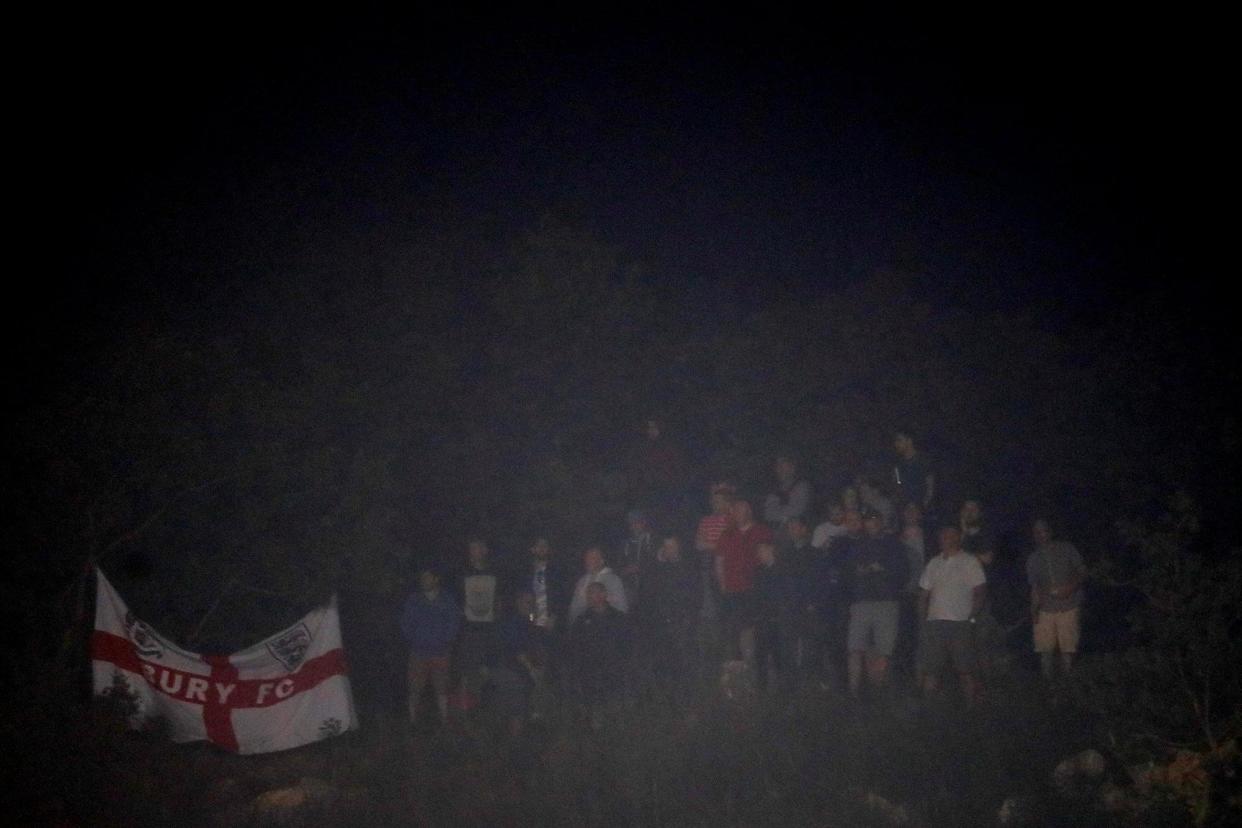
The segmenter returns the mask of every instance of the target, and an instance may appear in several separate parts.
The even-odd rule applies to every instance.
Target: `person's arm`
[[[628,600],[622,580],[614,573],[609,573],[604,579],[607,588],[608,600],[616,609],[623,613],[628,612]]]
[[[568,611],[568,619],[571,626],[580,617],[585,608],[585,595],[588,576],[584,575],[576,584],[573,592]]]
[[[918,606],[917,619],[920,623],[927,620],[929,608],[930,592],[927,588],[920,587],[918,598]]]
[[[982,611],[986,598],[986,593],[987,589],[986,584],[980,584],[972,588],[972,594],[971,617],[974,618]]]

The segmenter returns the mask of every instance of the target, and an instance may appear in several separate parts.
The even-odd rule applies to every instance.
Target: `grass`
[[[630,700],[613,704],[595,729],[567,703],[514,738],[485,709],[445,728],[410,730],[391,707],[370,712],[358,732],[281,754],[238,758],[205,745],[171,746],[158,734],[126,734],[99,711],[64,735],[76,748],[62,755],[59,791],[44,790],[42,816],[66,815],[72,823],[100,825],[233,825],[237,824],[392,825],[667,825],[686,826],[995,825],[1002,802],[1013,797],[1037,804],[1033,824],[1101,824],[1102,816],[1083,803],[1057,798],[1049,790],[1049,771],[1063,758],[1091,744],[1091,720],[1079,710],[1051,700],[1033,676],[1017,670],[992,680],[984,703],[967,712],[951,694],[924,701],[899,693],[883,701],[859,702],[810,682],[787,694],[728,700],[713,687],[695,688],[688,704]],[[253,802],[266,791],[296,784],[306,776],[323,781],[332,793],[278,819],[257,814]]]

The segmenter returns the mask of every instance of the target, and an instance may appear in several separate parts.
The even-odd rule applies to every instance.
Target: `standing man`
[[[950,661],[958,674],[959,684],[969,706],[977,700],[979,688],[974,638],[974,621],[983,607],[986,590],[986,578],[977,557],[961,551],[961,530],[956,527],[943,527],[938,534],[940,553],[928,562],[919,581],[919,614],[922,630],[919,658],[924,692],[930,695],[938,689],[941,671]]]
[[[460,702],[463,708],[468,709],[477,703],[494,659],[496,642],[495,633],[499,579],[491,564],[489,546],[484,539],[476,537],[468,542],[466,564],[459,577],[459,592],[461,596],[464,622],[459,636],[455,668],[459,675]]]
[[[797,463],[790,455],[786,454],[777,457],[774,464],[774,473],[778,485],[776,491],[767,495],[764,504],[764,519],[775,528],[782,528],[792,517],[806,517],[810,506],[812,492],[810,483],[799,475]]]
[[[447,722],[447,697],[449,686],[450,654],[461,623],[461,610],[453,598],[441,591],[439,575],[432,569],[422,569],[418,575],[418,589],[407,597],[400,620],[401,631],[409,647],[408,671],[408,715],[411,726],[417,724],[420,703],[427,683],[431,683],[436,696],[438,713],[442,723]]]
[[[1040,655],[1041,671],[1045,679],[1052,679],[1055,667],[1055,654],[1059,649],[1062,674],[1068,674],[1072,667],[1080,636],[1080,608],[1083,596],[1082,587],[1086,577],[1085,565],[1076,547],[1069,542],[1054,540],[1049,520],[1039,517],[1033,522],[1032,533],[1036,547],[1027,560],[1027,576],[1031,589],[1031,610],[1034,626],[1034,649]]]
[[[649,519],[643,510],[634,509],[629,511],[626,516],[627,536],[614,561],[624,584],[631,611],[642,606],[642,581],[644,572],[655,555],[657,542]]]
[[[847,639],[848,655],[847,670],[850,694],[857,698],[861,693],[864,665],[869,683],[874,690],[882,690],[887,684],[889,663],[897,641],[899,624],[899,604],[906,577],[905,551],[897,539],[884,533],[882,517],[877,513],[869,512],[863,517],[863,535],[849,550],[850,557],[846,565],[850,580],[852,601],[850,606]]]
[[[768,526],[755,520],[750,499],[738,496],[731,505],[732,523],[719,538],[715,549],[716,561],[715,569],[721,596],[722,623],[727,651],[731,658],[752,662],[754,654],[754,618],[753,591],[758,563],[757,548],[760,543],[773,543],[773,532]]]
[[[932,517],[934,512],[933,508],[937,490],[937,480],[931,465],[916,445],[913,437],[909,431],[902,430],[895,432],[893,445],[896,459],[892,472],[893,492],[897,499],[899,507],[910,501],[919,505],[926,520]]]
[[[568,606],[568,584],[563,572],[554,559],[553,550],[547,537],[538,536],[532,542],[528,572],[520,586],[520,591],[528,591],[533,599],[533,622],[544,631],[551,631],[564,622]]]

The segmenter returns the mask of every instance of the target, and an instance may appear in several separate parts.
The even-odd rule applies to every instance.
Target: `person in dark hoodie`
[[[684,700],[689,669],[693,660],[695,626],[702,598],[698,568],[694,561],[683,555],[681,540],[677,535],[667,535],[662,538],[647,570],[644,581],[645,609],[638,619],[640,636],[638,662],[650,686],[663,696]]]
[[[863,517],[863,534],[850,550],[846,568],[850,583],[851,599],[847,639],[848,655],[847,670],[850,694],[857,697],[861,694],[864,665],[868,682],[874,690],[882,690],[887,684],[888,667],[898,636],[899,604],[906,581],[907,564],[905,552],[898,538],[884,532],[883,519],[877,512],[868,512]]]
[[[756,548],[758,563],[755,573],[754,599],[755,613],[755,662],[758,687],[767,690],[787,689],[790,685],[795,664],[796,642],[796,623],[798,604],[798,585],[788,562],[778,557],[775,545],[770,542],[760,542]]]
[[[400,628],[409,648],[408,671],[408,716],[411,724],[416,724],[420,704],[426,685],[430,682],[435,692],[439,716],[443,723],[447,718],[447,698],[449,683],[450,654],[461,624],[461,609],[451,596],[441,590],[439,574],[430,569],[422,569],[418,576],[418,588],[407,597],[400,620]]]

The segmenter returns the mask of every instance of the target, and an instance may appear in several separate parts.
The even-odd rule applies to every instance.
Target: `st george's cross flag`
[[[107,694],[122,682],[138,702],[130,725],[137,728],[154,719],[164,719],[174,742],[208,740],[228,751],[249,754],[286,750],[356,728],[356,717],[343,653],[335,597],[325,606],[312,611],[290,627],[249,648],[230,655],[201,655],[183,650],[134,617],[102,572],[97,569],[96,621],[91,645],[94,693]]]

